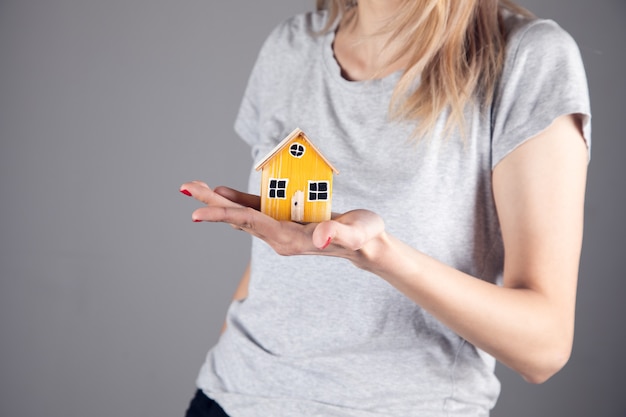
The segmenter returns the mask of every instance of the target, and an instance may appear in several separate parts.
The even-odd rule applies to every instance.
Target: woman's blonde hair
[[[448,134],[454,126],[464,129],[464,111],[467,105],[478,105],[485,109],[490,105],[504,62],[506,35],[502,22],[502,11],[508,10],[530,16],[529,12],[508,0],[405,0],[396,15],[387,25],[384,32],[391,35],[389,43],[400,41],[401,46],[392,57],[390,63],[403,58],[408,60],[405,70],[396,87],[390,105],[390,116],[396,120],[419,120],[416,134],[421,137],[432,131],[441,113],[445,111],[451,112],[444,129]],[[357,6],[355,0],[317,0],[317,10],[328,9],[329,16],[327,30],[333,26],[337,19],[341,19],[352,7]]]

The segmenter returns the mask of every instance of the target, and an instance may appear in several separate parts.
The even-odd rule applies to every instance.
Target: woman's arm
[[[233,301],[240,301],[248,297],[248,291],[250,276],[250,265],[249,262],[233,295]],[[226,330],[227,325],[226,321],[222,325],[221,334]]]
[[[583,212],[588,154],[574,116],[565,116],[556,120],[549,128],[514,151],[497,166],[493,173],[493,187],[505,248],[504,279],[502,288],[471,277],[422,254],[389,236],[371,241],[371,247],[358,262],[385,279],[464,338],[518,372],[528,381],[538,383],[545,381],[567,363],[573,342],[575,301],[583,228]]]
[[[248,290],[250,278],[250,265],[249,262],[237,287],[233,296],[233,301],[240,301],[245,299],[248,295]]]
[[[322,254],[349,259],[356,265],[382,277],[461,336],[518,372],[528,381],[538,383],[545,381],[565,364],[570,355],[573,334],[575,298],[583,228],[583,207],[586,178],[587,151],[574,115],[557,118],[550,127],[509,154],[493,171],[493,190],[502,231],[505,250],[504,279],[502,287],[472,277],[423,254],[386,233],[382,219],[373,213],[363,210],[350,211],[324,223],[302,225],[291,222],[279,222],[258,212],[258,198],[226,188],[210,189],[205,183],[195,182],[184,184],[181,189],[208,205],[191,214],[194,221],[225,222],[262,239],[282,255],[305,254]]]

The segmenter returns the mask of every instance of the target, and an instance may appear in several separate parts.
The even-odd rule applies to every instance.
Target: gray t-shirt
[[[551,20],[526,21],[512,15],[505,21],[510,30],[505,69],[491,110],[467,109],[467,135],[440,138],[446,114],[442,115],[433,137],[417,142],[410,140],[413,124],[389,122],[387,115],[389,100],[399,72],[375,81],[353,82],[343,79],[332,52],[333,33],[314,35],[325,25],[325,12],[300,14],[278,26],[267,39],[255,64],[235,125],[237,133],[251,146],[255,164],[296,127],[300,127],[340,173],[334,178],[333,211],[342,212],[358,208],[370,209],[383,217],[388,232],[415,248],[462,271],[498,285],[501,280],[504,252],[491,185],[492,169],[517,146],[546,128],[558,115],[582,113],[587,144],[590,138],[590,109],[585,74],[578,48],[570,36]],[[361,270],[346,260],[319,256],[281,257],[259,239],[253,239],[249,298],[233,303],[228,312],[228,328],[208,355],[197,381],[199,387],[232,417],[271,416],[352,416],[356,417],[391,416],[487,416],[501,389],[494,373],[495,360],[457,335],[382,279]],[[252,170],[249,189],[258,194],[261,176]]]

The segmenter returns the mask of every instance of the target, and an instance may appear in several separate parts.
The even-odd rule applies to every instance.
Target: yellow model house
[[[262,170],[261,197],[261,211],[266,214],[278,220],[289,220],[299,222],[318,222],[329,220],[331,216],[331,206],[333,173],[339,173],[313,144],[301,129],[297,128],[282,141],[263,159],[256,165],[255,170]]]

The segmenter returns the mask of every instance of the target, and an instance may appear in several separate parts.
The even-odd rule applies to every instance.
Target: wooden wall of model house
[[[279,220],[290,220],[302,222],[318,222],[330,219],[331,213],[332,189],[333,173],[337,172],[328,162],[302,132],[297,129],[284,140],[263,160],[257,165],[257,169],[262,169],[261,198],[261,211]]]

